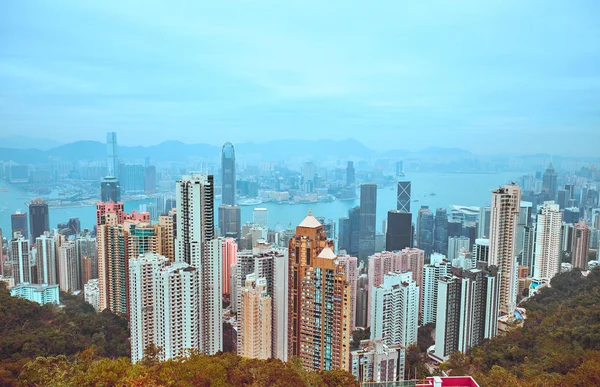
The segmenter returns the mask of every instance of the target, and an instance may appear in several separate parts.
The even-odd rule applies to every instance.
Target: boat
[[[419,202],[419,199],[415,199],[415,200],[412,201],[414,202]]]
[[[434,192],[430,193],[430,196],[436,196],[436,194],[437,193]]]

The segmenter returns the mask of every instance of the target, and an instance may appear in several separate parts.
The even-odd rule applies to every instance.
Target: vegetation
[[[80,297],[61,294],[62,307],[48,305],[40,306],[39,304],[11,296],[4,282],[0,282],[0,385],[12,385],[24,365],[37,357],[63,355],[70,357],[91,347],[100,356],[115,358],[122,356],[129,356],[129,334],[126,320],[109,312],[96,313],[91,305],[84,302]]]
[[[277,387],[300,386],[322,386],[357,387],[358,383],[352,375],[344,371],[308,372],[304,370],[298,359],[285,363],[276,359],[262,360],[242,358],[230,353],[220,353],[214,356],[194,354],[186,358],[161,362],[150,356],[139,363],[133,364],[126,357],[113,360],[98,357],[89,349],[70,361],[63,356],[36,359],[26,365],[18,381],[20,386],[185,386],[270,386]]]
[[[482,387],[503,385],[518,386],[585,386],[600,385],[600,267],[590,272],[587,278],[582,278],[581,271],[559,274],[551,282],[552,287],[544,289],[537,295],[526,302],[527,317],[522,328],[515,329],[504,335],[495,338],[472,350],[470,357],[456,352],[442,368],[456,374],[471,373]]]

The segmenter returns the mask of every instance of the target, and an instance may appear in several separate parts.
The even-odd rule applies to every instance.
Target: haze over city
[[[421,149],[433,145],[463,148],[478,153],[535,153],[597,155],[600,96],[600,26],[597,22],[600,5],[596,2],[438,1],[421,4],[387,1],[375,4],[261,1],[187,2],[170,3],[144,2],[52,2],[37,1],[4,3],[0,18],[0,96],[1,136],[22,134],[59,139],[62,143],[88,139],[102,141],[105,131],[118,130],[121,145],[152,145],[167,140],[217,145],[232,139],[236,142],[307,138],[354,138],[374,149]]]

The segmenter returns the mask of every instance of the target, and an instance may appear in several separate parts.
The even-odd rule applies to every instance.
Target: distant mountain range
[[[417,151],[400,150],[376,151],[353,139],[343,140],[277,140],[260,143],[249,142],[234,144],[238,162],[254,163],[264,161],[284,161],[295,163],[310,160],[328,162],[354,160],[358,162],[362,160],[403,160],[405,168],[411,170],[468,171],[488,171],[511,170],[526,171],[536,167],[538,171],[552,161],[556,167],[573,170],[585,164],[600,162],[600,158],[593,159],[558,156],[543,154],[516,156],[504,156],[500,155],[488,156],[476,155],[466,150],[455,148],[430,147]],[[46,149],[34,146],[41,144],[48,145],[53,141],[42,139],[31,139],[21,136],[17,137],[0,138],[0,161],[11,161],[23,164],[38,164],[43,163],[104,160],[106,156],[106,144],[95,141],[79,141]],[[153,163],[168,162],[193,162],[200,161],[219,162],[221,147],[207,144],[188,144],[173,140],[150,146],[118,146],[119,159],[127,163],[141,163],[149,156]]]

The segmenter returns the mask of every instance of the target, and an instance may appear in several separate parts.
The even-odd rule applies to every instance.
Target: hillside
[[[92,347],[98,355],[110,358],[129,356],[129,335],[127,327],[127,321],[109,312],[96,313],[91,306],[78,297],[61,294],[61,300],[64,306],[59,308],[52,305],[41,306],[36,303],[10,296],[4,282],[0,282],[0,385],[12,385],[24,364],[40,356],[54,356],[59,355],[72,356]]]
[[[503,385],[528,387],[532,386],[600,386],[600,267],[590,272],[587,278],[582,278],[581,272],[577,271],[557,275],[551,282],[552,287],[544,290],[525,304],[528,317],[522,328],[518,328],[505,335],[496,338],[473,350],[470,358],[459,354],[453,356],[445,366],[456,374],[471,373],[482,387]]]

